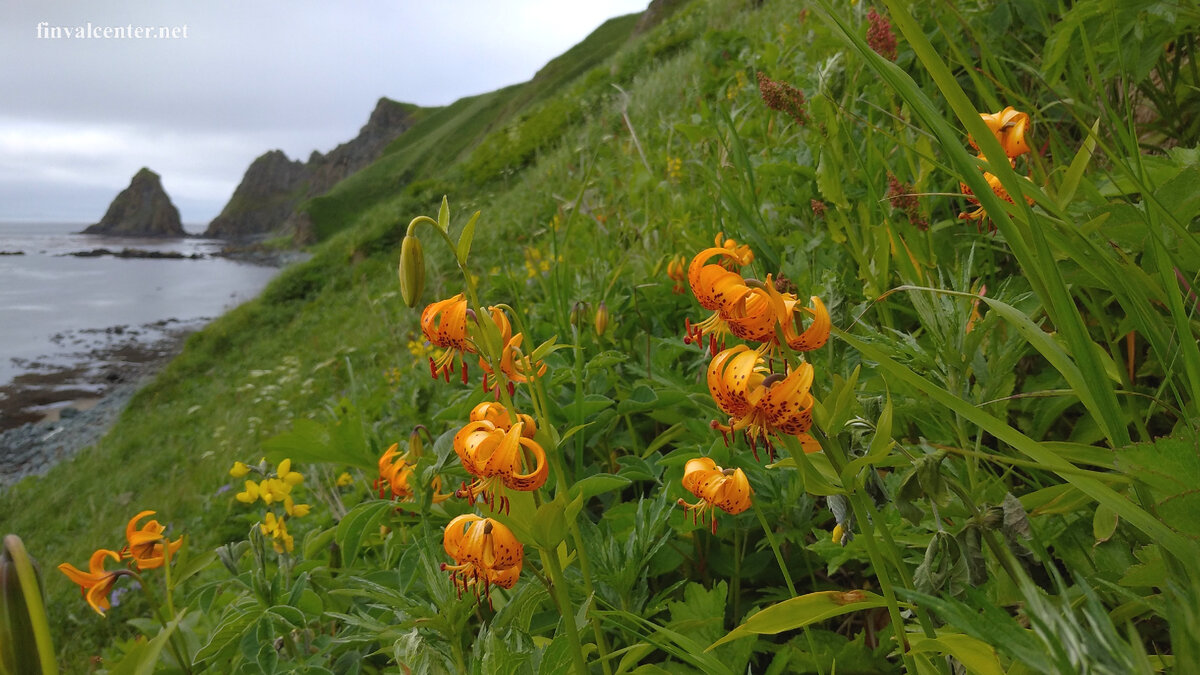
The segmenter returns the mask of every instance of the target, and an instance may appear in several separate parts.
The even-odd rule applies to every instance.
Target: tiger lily
[[[960,189],[968,199],[968,203],[976,208],[959,213],[959,219],[978,220],[984,218],[987,214],[970,188],[964,183],[960,183]],[[997,197],[1011,204],[1015,203],[1014,199],[1001,183],[999,178],[990,172],[984,172],[984,177],[989,187]],[[1034,200],[1030,197],[1026,197],[1027,204],[1033,205]],[[980,158],[986,161],[986,157],[980,156]]]
[[[685,260],[681,256],[673,257],[667,264],[667,275],[674,283],[672,290],[674,294],[683,294],[686,290],[685,282],[687,278],[687,274],[685,268]]]
[[[107,571],[104,568],[106,557],[119,561],[122,557],[116,551],[98,549],[92,555],[89,561],[89,572],[84,572],[67,563],[62,563],[58,567],[71,581],[79,585],[89,605],[102,616],[112,607],[108,596],[120,576],[134,574],[130,570],[122,569]]]
[[[730,332],[727,308],[739,306],[751,292],[742,275],[729,269],[729,265],[753,258],[748,249],[741,258],[736,250],[719,247],[704,249],[693,258],[688,267],[688,281],[693,294],[702,307],[713,311],[712,316],[697,324],[691,324],[689,319],[685,326],[685,344],[695,343],[703,347],[704,336],[709,335],[709,353],[715,353],[718,342],[723,342],[723,336]],[[709,259],[719,254],[722,258],[721,264],[708,263]]]
[[[471,422],[487,420],[498,428],[508,431],[511,427],[511,419],[508,411],[501,403],[486,401],[475,406],[469,414],[469,418]],[[536,433],[536,423],[532,417],[526,414],[519,413],[515,416],[516,420],[524,423],[522,434],[529,438],[533,438]]]
[[[761,354],[742,344],[720,352],[710,364],[707,374],[707,381],[710,392],[719,408],[731,417],[727,425],[713,420],[712,426],[721,431],[728,444],[731,434],[743,431],[757,459],[757,442],[761,437],[772,457],[774,453],[769,434],[782,433],[794,436],[804,444],[808,443],[805,436],[812,423],[811,409],[815,401],[809,392],[814,375],[813,366],[803,363],[786,375],[768,372]],[[813,446],[809,442],[806,451]]]
[[[432,376],[436,380],[440,374],[448,381],[454,369],[454,359],[466,353],[475,353],[475,349],[467,336],[467,322],[468,310],[464,295],[460,293],[450,298],[432,303],[423,310],[421,317],[422,332],[431,344],[445,350],[436,360],[431,356],[429,360]],[[460,358],[463,383],[467,381],[467,369],[466,362]]]
[[[393,443],[378,460],[379,476],[372,486],[379,491],[380,499],[384,498],[385,489],[390,491],[393,500],[406,501],[411,500],[414,494],[409,482],[415,467],[415,458],[411,457],[409,452],[402,455],[398,452],[398,443]],[[441,477],[434,477],[430,485],[433,492],[432,502],[436,504],[448,499],[451,495],[441,492]]]
[[[544,451],[540,445],[526,434],[524,421],[517,421],[506,430],[485,419],[468,423],[455,435],[453,446],[464,467],[476,480],[469,485],[465,484],[456,492],[456,496],[467,498],[472,505],[480,494],[490,506],[494,508],[498,492],[501,510],[508,511],[508,499],[504,494],[504,488],[520,491],[532,491],[542,487],[548,476],[548,467]]]
[[[443,562],[440,566],[441,570],[448,571],[460,597],[463,591],[472,585],[478,598],[481,584],[490,606],[490,585],[497,585],[504,588],[512,588],[518,579],[523,565],[523,546],[506,526],[495,520],[472,514],[463,514],[450,521],[444,530],[443,543],[445,551],[458,564],[452,565]]]
[[[1007,156],[1010,160],[1031,151],[1024,137],[1029,121],[1029,116],[1025,113],[1017,111],[1009,105],[999,112],[990,114],[981,114],[981,118],[995,136]],[[969,136],[968,141],[973,149],[979,150],[975,140]]]
[[[139,513],[127,523],[126,532],[127,544],[121,551],[123,556],[135,560],[140,570],[160,568],[165,562],[163,542],[168,542],[166,555],[174,555],[182,545],[182,536],[170,543],[163,533],[165,528],[155,520],[149,520],[141,528],[137,528],[138,521],[157,512],[148,510]]]
[[[521,348],[524,338],[524,333],[513,334],[511,324],[503,310],[492,306],[489,310],[492,319],[501,334],[501,351],[499,369],[509,381],[509,394],[513,393],[512,383],[524,383],[545,374],[547,368],[543,361],[534,362],[531,356],[524,355]],[[494,368],[481,357],[478,365],[484,370],[483,390],[489,390],[489,376],[495,376]]]
[[[711,522],[711,532],[716,535],[717,525],[713,512],[713,508],[719,508],[733,515],[739,514],[751,506],[751,497],[753,493],[747,478],[741,469],[722,469],[710,458],[702,457],[690,460],[685,465],[682,483],[685,488],[700,500],[694,504],[690,504],[681,498],[676,502],[693,516],[693,522],[702,522],[706,514]]]
[[[752,250],[748,244],[738,245],[735,239],[723,237],[723,232],[719,232],[715,235],[714,242],[714,246],[718,248],[722,248],[730,251],[730,255],[723,257],[720,263],[732,271],[735,271],[741,267],[748,265],[753,261],[754,257]]]

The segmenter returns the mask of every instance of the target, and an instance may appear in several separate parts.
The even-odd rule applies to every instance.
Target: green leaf
[[[1073,198],[1085,170],[1093,154],[1099,129],[1099,119],[1091,127],[1090,133],[1084,141],[1069,167],[1059,190],[1057,197],[1059,208],[1065,208]]]
[[[930,396],[934,404],[946,407],[1040,464],[1097,501],[1108,504],[1127,522],[1145,533],[1183,560],[1196,557],[1197,549],[1195,542],[1181,536],[1158,519],[1094,477],[1082,474],[1073,464],[1059,457],[1013,427],[918,375],[908,368],[898,363],[878,347],[836,329],[839,338],[860,353],[877,363],[880,369]]]
[[[481,214],[481,211],[476,211],[471,217],[465,226],[460,235],[456,248],[456,256],[459,264],[465,266],[469,254],[473,239],[477,221]]]
[[[448,198],[444,194],[439,210],[437,221],[437,225],[443,233],[448,233],[450,219],[448,202]]]
[[[358,556],[362,541],[368,533],[377,530],[380,521],[394,506],[391,501],[377,500],[371,500],[354,507],[339,523],[336,530],[335,538],[341,550],[345,566],[351,567]]]
[[[940,531],[935,533],[927,548],[922,562],[913,573],[914,588],[919,591],[933,594],[957,596],[968,586],[968,568],[957,540],[947,532]]]
[[[1093,530],[1093,535],[1097,544],[1108,541],[1114,534],[1118,525],[1119,517],[1117,513],[1109,507],[1103,504],[1098,504],[1093,516],[1092,524]]]
[[[620,489],[632,482],[629,478],[606,473],[601,473],[588,476],[575,483],[570,490],[573,495],[580,496],[585,500],[597,495]]]
[[[753,615],[739,626],[709,646],[705,651],[710,651],[720,645],[733,640],[757,634],[772,635],[788,630],[798,629],[811,624],[851,612],[888,606],[884,597],[868,591],[855,590],[850,592],[828,591],[816,592],[793,598],[771,606]]]
[[[1200,446],[1195,440],[1178,438],[1162,438],[1150,443],[1140,443],[1118,450],[1116,454],[1116,464],[1119,470],[1148,486],[1159,516],[1168,527],[1194,540],[1200,537]]]
[[[553,550],[565,537],[567,525],[565,513],[565,500],[561,497],[545,503],[538,507],[534,516],[532,532],[535,544],[540,548],[547,550]]]
[[[181,609],[175,619],[166,624],[156,637],[146,642],[136,643],[124,656],[121,661],[108,671],[109,675],[149,675],[153,673],[158,663],[160,654],[186,613],[186,609]]]
[[[923,635],[909,634],[909,642],[914,653],[927,653],[948,654],[961,662],[968,672],[974,675],[1004,675],[998,656],[992,646],[983,641],[962,633],[942,633],[932,639]]]

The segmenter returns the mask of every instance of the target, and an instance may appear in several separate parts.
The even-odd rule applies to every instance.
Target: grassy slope
[[[77,588],[51,569],[64,560],[80,565],[96,547],[120,548],[124,524],[137,510],[152,509],[176,532],[187,533],[193,545],[204,548],[244,535],[247,525],[233,516],[241,511],[228,493],[220,494],[233,459],[254,460],[262,453],[260,442],[288,428],[295,415],[323,418],[323,408],[345,395],[359,402],[391,398],[377,409],[371,435],[373,443],[389,442],[418,420],[414,415],[446,392],[429,386],[423,360],[410,356],[404,347],[415,335],[415,314],[403,310],[395,289],[394,263],[404,220],[427,208],[399,189],[414,177],[454,175],[454,161],[469,156],[489,129],[556,95],[579,105],[579,89],[561,93],[578,74],[593,71],[589,85],[597,104],[612,91],[604,73],[619,72],[627,86],[639,65],[656,66],[644,36],[606,65],[595,67],[629,38],[636,14],[607,22],[589,40],[548,65],[533,82],[462,100],[430,112],[374,165],[347,180],[312,205],[327,219],[357,226],[334,234],[335,225],[320,231],[328,237],[311,262],[285,270],[260,297],[222,316],[190,339],[184,352],[133,400],[114,429],[101,442],[40,478],[27,480],[0,495],[0,531],[19,533],[42,563],[54,627],[60,649],[70,668],[82,668],[84,655],[124,633],[119,621],[99,621],[79,599]],[[475,248],[486,264],[512,264],[493,246],[510,235],[544,224],[558,207],[536,176],[557,175],[565,178],[576,170],[570,148],[555,152],[493,194],[451,193],[459,217],[473,203],[503,202],[502,208],[487,207]],[[591,120],[578,137],[606,138],[624,163],[630,159],[626,142],[606,136],[616,119],[607,112]],[[429,253],[433,292],[440,292],[436,279],[451,271],[442,251]],[[388,388],[382,373],[391,366],[414,369],[399,390]]]

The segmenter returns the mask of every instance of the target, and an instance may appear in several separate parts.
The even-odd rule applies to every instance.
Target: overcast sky
[[[277,147],[293,158],[306,159],[313,149],[324,152],[355,136],[381,96],[432,107],[530,79],[540,67],[575,44],[609,18],[643,10],[650,0],[355,0],[5,0],[0,16],[0,221],[96,222],[138,169],[146,165],[161,175],[166,189],[190,230],[200,229],[220,211],[253,158]],[[46,38],[53,26],[88,29],[89,21],[94,33],[106,27],[167,26],[180,35],[174,39]]]

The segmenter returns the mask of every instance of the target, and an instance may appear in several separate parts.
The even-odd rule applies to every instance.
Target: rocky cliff
[[[178,209],[172,204],[161,183],[160,176],[147,168],[142,168],[133,177],[129,186],[117,195],[100,222],[86,228],[83,233],[116,236],[157,237],[182,237],[187,235],[182,226]]]
[[[291,160],[280,150],[273,150],[259,157],[251,164],[233,195],[218,217],[212,221],[204,236],[231,239],[244,239],[270,233],[283,232],[303,237],[306,219],[296,209],[307,200],[325,193],[340,181],[377,159],[391,142],[413,124],[413,106],[382,98],[357,136],[326,154],[313,151],[307,162]]]

